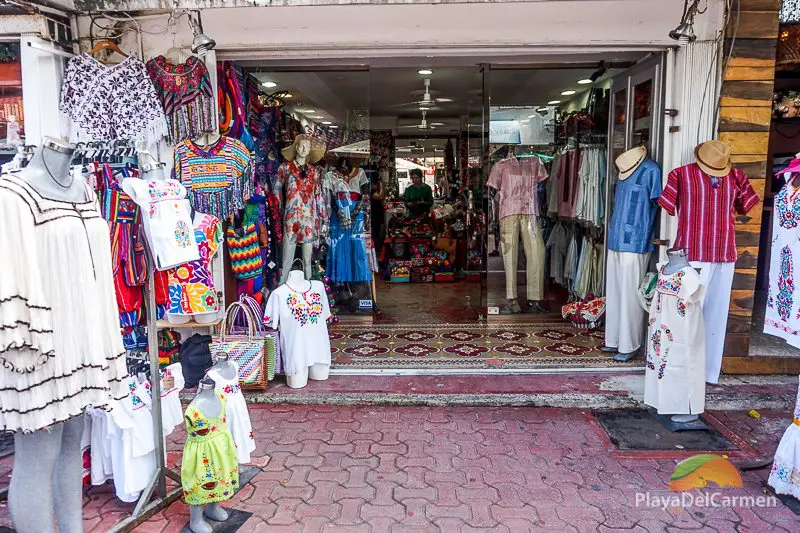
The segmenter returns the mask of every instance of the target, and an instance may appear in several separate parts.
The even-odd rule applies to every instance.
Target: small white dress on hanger
[[[779,494],[785,494],[800,498],[800,388],[799,388],[792,422],[786,430],[775,452],[773,466],[767,483]]]
[[[219,372],[211,368],[206,375],[215,381],[215,391],[226,398],[226,413],[227,423],[237,450],[238,462],[242,464],[250,463],[251,459],[250,455],[256,447],[248,409],[239,384],[239,367],[235,362],[229,361],[236,369],[235,376],[231,379],[227,379]]]
[[[171,434],[176,427],[183,424],[183,409],[181,405],[179,394],[184,387],[184,380],[181,363],[175,363],[166,367],[161,374],[161,382],[162,386],[161,395],[162,417],[162,425],[164,437]],[[163,385],[168,378],[172,378],[174,381],[172,388],[167,388]]]
[[[199,259],[200,255],[197,243],[186,189],[179,181],[170,179],[161,180],[133,178],[125,178],[121,184],[122,189],[141,207],[142,218],[146,236],[155,257],[157,270],[164,270]]]

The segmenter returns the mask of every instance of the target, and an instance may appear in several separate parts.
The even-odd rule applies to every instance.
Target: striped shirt
[[[728,175],[715,180],[703,172],[696,163],[673,169],[669,174],[666,183],[658,202],[671,216],[678,212],[678,226],[677,237],[673,247],[687,249],[689,261],[710,262],[735,262],[737,258],[735,242],[735,213],[745,214],[759,202],[759,198],[745,173],[739,169],[734,168]]]

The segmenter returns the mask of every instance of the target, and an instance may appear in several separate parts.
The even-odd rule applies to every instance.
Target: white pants
[[[617,348],[619,353],[627,354],[636,351],[641,347],[645,329],[644,310],[639,302],[638,289],[646,268],[649,254],[643,254],[613,251],[609,250],[607,260],[606,297],[606,313],[605,346],[613,348]]]
[[[700,270],[701,283],[706,286],[703,307],[703,314],[705,323],[706,341],[706,383],[717,384],[720,374],[722,360],[733,277],[735,270],[735,263],[731,262],[723,263],[691,262],[692,266]]]
[[[539,301],[543,299],[545,248],[540,228],[536,217],[531,215],[510,215],[500,219],[500,243],[506,277],[506,299],[517,299],[517,278],[519,243],[521,239],[526,259],[526,291],[528,300]]]

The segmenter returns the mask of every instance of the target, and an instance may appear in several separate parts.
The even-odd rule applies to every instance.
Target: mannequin
[[[330,367],[331,366],[322,364],[314,364],[306,368],[295,374],[287,375],[287,385],[291,388],[302,388],[306,386],[309,378],[316,381],[328,380]],[[292,270],[289,274],[286,284],[294,290],[302,292],[309,290],[311,287],[311,282],[304,277],[303,271],[299,270]]]
[[[215,392],[226,399],[225,408],[226,422],[235,446],[239,464],[251,463],[251,454],[256,448],[253,430],[246,402],[240,388],[239,371],[237,364],[229,360],[227,353],[220,352],[213,355],[216,362],[207,372],[206,376],[215,382]]]
[[[237,370],[236,365],[229,361],[227,353],[220,352],[213,355],[216,360],[216,362],[207,372],[213,371],[219,373],[219,375],[228,380],[234,379],[237,375]]]
[[[53,531],[54,515],[62,532],[77,533],[83,531],[82,510],[82,484],[81,441],[84,423],[83,416],[76,416],[62,423],[30,433],[15,432],[15,451],[13,471],[9,489],[9,510],[16,530],[21,533],[45,533]],[[13,174],[26,182],[44,197],[54,200],[69,202],[87,202],[87,190],[84,183],[70,172],[73,149],[65,140],[44,138],[42,146],[35,154],[28,165]]]
[[[657,208],[656,202],[661,192],[661,168],[647,156],[647,149],[642,145],[622,153],[615,161],[619,179],[615,185],[614,198],[614,208],[609,227],[606,286],[606,305],[605,352],[614,354],[614,361],[626,362],[636,356],[642,346],[644,333],[644,311],[638,301],[637,293],[639,284],[646,270],[652,246],[653,227]]]
[[[224,522],[229,518],[229,514],[217,503],[210,503],[204,506],[202,505],[190,505],[190,520],[189,529],[194,533],[211,533],[213,530],[212,526],[206,522],[204,515],[212,520],[219,522]],[[208,419],[220,417],[222,409],[222,403],[215,391],[215,385],[214,381],[208,378],[203,378],[198,385],[198,392],[189,406],[193,406],[203,413]]]
[[[325,148],[313,148],[311,136],[299,134],[292,145],[281,151],[287,162],[280,166],[276,183],[276,194],[281,198],[281,192],[285,190],[284,211],[283,265],[281,282],[285,283],[295,257],[296,248],[299,244],[307,278],[311,278],[311,263],[313,246],[320,237],[319,233],[322,225],[322,218],[326,208],[322,199],[321,170],[314,164],[324,156]]]
[[[515,158],[513,145],[508,147],[508,157],[495,164],[487,184],[490,189],[490,198],[496,195],[499,205],[500,235],[500,245],[505,269],[507,306],[501,309],[501,314],[514,314],[522,312],[517,295],[517,274],[520,239],[524,247],[526,262],[526,285],[528,312],[537,313],[546,313],[540,303],[544,296],[544,269],[545,247],[538,221],[538,198],[536,194],[537,185],[549,177],[545,167],[537,157],[521,159]]]
[[[695,148],[695,163],[676,168],[670,172],[658,203],[669,214],[678,217],[677,235],[673,247],[687,250],[687,260],[700,271],[701,283],[705,287],[703,309],[705,318],[706,382],[716,384],[720,376],[731,292],[737,257],[735,216],[746,214],[759,203],[759,198],[744,171],[732,166],[730,145],[720,141],[706,141]]]

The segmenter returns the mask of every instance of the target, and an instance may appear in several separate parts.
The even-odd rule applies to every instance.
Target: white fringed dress
[[[768,481],[769,485],[779,494],[785,494],[800,498],[800,389],[799,387],[792,423],[786,430],[775,452],[773,466]]]
[[[87,186],[85,203],[70,203],[46,199],[24,181],[13,175],[0,176],[0,338],[0,430],[32,432],[82,414],[87,406],[101,407],[128,395],[123,379],[127,374],[112,275],[111,254],[108,223],[101,217],[93,191]]]

